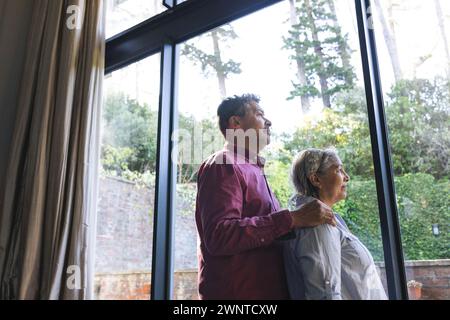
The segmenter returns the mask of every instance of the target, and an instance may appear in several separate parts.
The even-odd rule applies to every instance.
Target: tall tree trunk
[[[388,17],[388,22],[391,32],[393,39],[396,40],[395,21],[393,15],[393,9],[395,5],[399,5],[395,3],[394,4],[393,0],[389,0],[388,3],[387,9]]]
[[[379,18],[383,32],[384,38],[386,43],[390,58],[394,74],[395,80],[398,81],[403,78],[403,74],[401,68],[396,41],[394,36],[390,29],[381,5],[380,0],[374,0],[375,5],[377,9]]]
[[[349,52],[345,42],[343,41],[339,43],[338,50],[340,56],[342,61],[343,66],[346,70],[350,70],[352,69],[351,62],[350,63],[351,57],[350,52]],[[336,30],[336,35],[340,38],[344,39],[344,38],[342,34],[341,27],[338,20],[335,6],[334,1],[336,0],[328,0],[328,4],[331,12],[331,17],[333,21],[333,25]],[[352,74],[348,73],[345,80],[347,84],[351,84],[353,83],[353,79]]]
[[[224,99],[226,98],[226,86],[225,82],[226,78],[224,71],[223,71],[221,66],[222,66],[221,54],[219,44],[219,36],[217,32],[218,31],[212,31],[211,34],[212,40],[213,38],[214,54],[217,59],[217,67],[215,68],[218,80],[219,87],[221,98]]]
[[[311,5],[310,0],[305,0],[305,4],[307,12],[308,19],[311,26],[312,38],[314,42],[314,51],[318,58],[320,66],[320,72],[318,72],[323,103],[325,107],[330,108],[331,106],[331,98],[328,92],[329,89],[327,79],[325,72],[324,55],[322,51],[322,48],[320,44],[317,27],[316,26]]]
[[[297,76],[300,86],[305,86],[308,84],[305,69],[305,65],[302,53],[301,54],[301,49],[299,44],[295,44],[295,49],[297,69]],[[290,4],[290,22],[291,26],[297,25],[297,15],[296,11],[295,0],[289,0]],[[311,106],[309,97],[306,95],[301,95],[301,103],[302,111],[305,112],[309,111]]]
[[[450,52],[449,48],[447,35],[446,33],[444,16],[443,14],[441,5],[439,0],[434,0],[435,7],[439,26],[441,34],[441,35],[444,45],[447,61],[447,76],[450,80]]]

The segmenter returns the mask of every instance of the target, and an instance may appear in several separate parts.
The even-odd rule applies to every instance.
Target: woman
[[[356,236],[352,234],[341,217],[336,213],[337,226],[321,225],[317,227],[296,229],[296,239],[285,242],[284,251],[285,266],[290,294],[292,299],[328,299],[381,300],[387,298],[371,254]],[[293,204],[298,207],[315,198],[319,199],[330,207],[346,197],[347,193],[346,188],[349,178],[343,167],[342,163],[335,151],[331,149],[322,150],[318,149],[308,149],[301,152],[294,161],[292,169],[292,179],[297,193],[292,199]]]

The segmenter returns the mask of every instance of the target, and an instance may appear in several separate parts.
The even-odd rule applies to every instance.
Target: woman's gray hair
[[[318,190],[311,182],[309,178],[312,175],[317,173],[319,174],[324,173],[334,164],[339,161],[339,157],[337,154],[336,149],[332,148],[322,149],[309,148],[300,152],[294,160],[292,165],[291,178],[298,195],[305,196],[310,196],[318,198]]]

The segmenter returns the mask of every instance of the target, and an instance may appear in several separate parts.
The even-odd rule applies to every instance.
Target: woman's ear
[[[309,176],[309,179],[311,183],[314,187],[319,188],[321,187],[320,181],[317,175],[318,174],[313,174]]]
[[[233,116],[229,118],[228,123],[230,129],[237,129],[241,128],[241,121],[239,117],[237,116]]]

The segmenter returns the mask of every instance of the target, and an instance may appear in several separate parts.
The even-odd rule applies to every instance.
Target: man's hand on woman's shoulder
[[[290,212],[293,221],[292,226],[293,228],[308,227],[312,227],[327,223],[331,225],[336,226],[336,221],[332,209],[324,203],[316,199],[302,206],[298,209]]]

